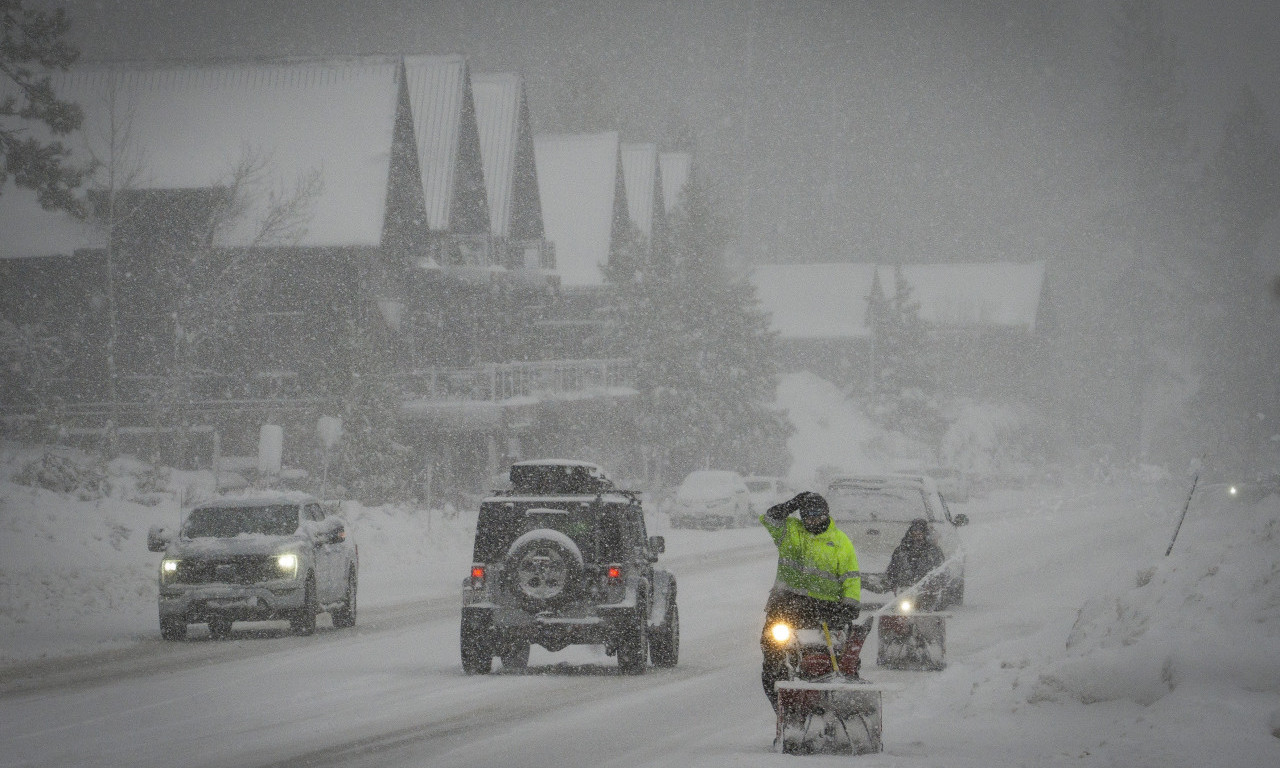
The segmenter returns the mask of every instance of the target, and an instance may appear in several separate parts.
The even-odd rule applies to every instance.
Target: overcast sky
[[[196,59],[392,53],[466,53],[475,71],[519,71],[527,81],[534,132],[572,132],[617,127],[625,140],[668,143],[682,123],[697,131],[700,169],[715,182],[741,237],[740,250],[752,261],[884,260],[915,261],[1052,258],[1051,245],[1073,222],[1062,215],[1064,187],[1087,189],[1109,150],[1095,139],[1112,47],[1109,0],[1045,4],[1011,0],[972,2],[815,2],[808,0],[457,0],[450,2],[311,0],[74,0],[60,4],[73,16],[73,36],[87,60]],[[1223,117],[1246,82],[1266,105],[1274,132],[1280,129],[1280,2],[1174,0],[1163,5],[1183,59],[1191,126],[1204,152],[1215,146]],[[586,93],[595,114],[583,114],[581,94]]]

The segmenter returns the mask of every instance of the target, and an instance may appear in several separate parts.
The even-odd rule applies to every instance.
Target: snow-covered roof
[[[147,65],[84,67],[51,76],[58,97],[81,105],[86,117],[81,131],[63,140],[75,153],[75,161],[86,161],[90,150],[104,156],[113,112],[117,128],[129,126],[139,171],[135,189],[187,189],[225,185],[235,164],[249,152],[268,158],[266,187],[234,230],[225,234],[224,245],[245,244],[252,238],[272,192],[288,194],[300,177],[318,172],[323,186],[312,204],[310,220],[298,246],[377,246],[381,236],[394,117],[398,58],[362,57],[279,63],[220,64],[211,66]],[[101,237],[62,213],[41,211],[30,193],[7,186],[0,200],[0,257],[47,255],[97,245]]]
[[[541,238],[543,231],[541,205],[538,191],[532,134],[523,79],[516,73],[473,74],[472,81],[492,235],[504,238]]]
[[[827,263],[819,264],[771,264],[754,266],[751,277],[763,308],[772,315],[771,327],[784,339],[853,338],[870,336],[867,320],[867,301],[876,271],[886,297],[893,295],[895,283],[895,267],[860,263]],[[937,327],[997,326],[1035,331],[1045,277],[1045,263],[994,262],[990,263],[904,265],[901,273],[912,289],[912,298],[920,303],[920,319]]]
[[[662,190],[665,209],[668,213],[681,203],[680,196],[690,177],[692,158],[691,154],[686,152],[661,152],[659,158],[662,181]]]
[[[520,78],[514,72],[473,75],[472,82],[492,234],[506,238],[510,220],[515,161],[523,94]]]
[[[647,239],[653,236],[655,217],[665,214],[662,195],[661,174],[659,170],[657,146],[651,143],[623,143],[620,148],[623,174],[627,197],[628,210],[631,220]]]
[[[613,221],[619,182],[619,137],[616,131],[591,134],[538,135],[534,140],[537,173],[546,235],[554,244],[556,256],[556,271],[564,287],[594,286],[604,283],[600,266],[607,263],[613,234]]]
[[[480,144],[467,60],[463,55],[405,55],[404,64],[419,160],[428,224],[434,231],[450,231],[457,228],[452,208],[459,189],[474,184],[483,189],[484,177],[481,159],[482,149],[476,145],[474,153],[467,151],[469,144]]]

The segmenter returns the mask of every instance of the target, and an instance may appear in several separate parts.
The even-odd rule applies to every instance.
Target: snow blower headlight
[[[791,629],[787,624],[779,622],[773,625],[769,631],[776,643],[783,644],[789,641],[793,634]]]
[[[902,613],[910,613],[914,609],[914,605],[910,599],[904,599],[899,603],[899,608]]]

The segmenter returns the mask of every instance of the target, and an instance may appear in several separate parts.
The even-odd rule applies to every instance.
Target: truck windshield
[[[281,536],[293,534],[297,530],[299,523],[297,505],[270,505],[249,507],[205,507],[191,511],[184,525],[184,535],[188,538],[212,537],[217,538],[230,538],[243,534],[255,534]]]

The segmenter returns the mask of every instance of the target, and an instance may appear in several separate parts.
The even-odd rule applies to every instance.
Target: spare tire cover
[[[583,570],[584,560],[581,551],[570,537],[559,531],[548,529],[536,529],[519,536],[508,549],[505,568],[513,593],[528,604],[549,606],[570,598]]]

